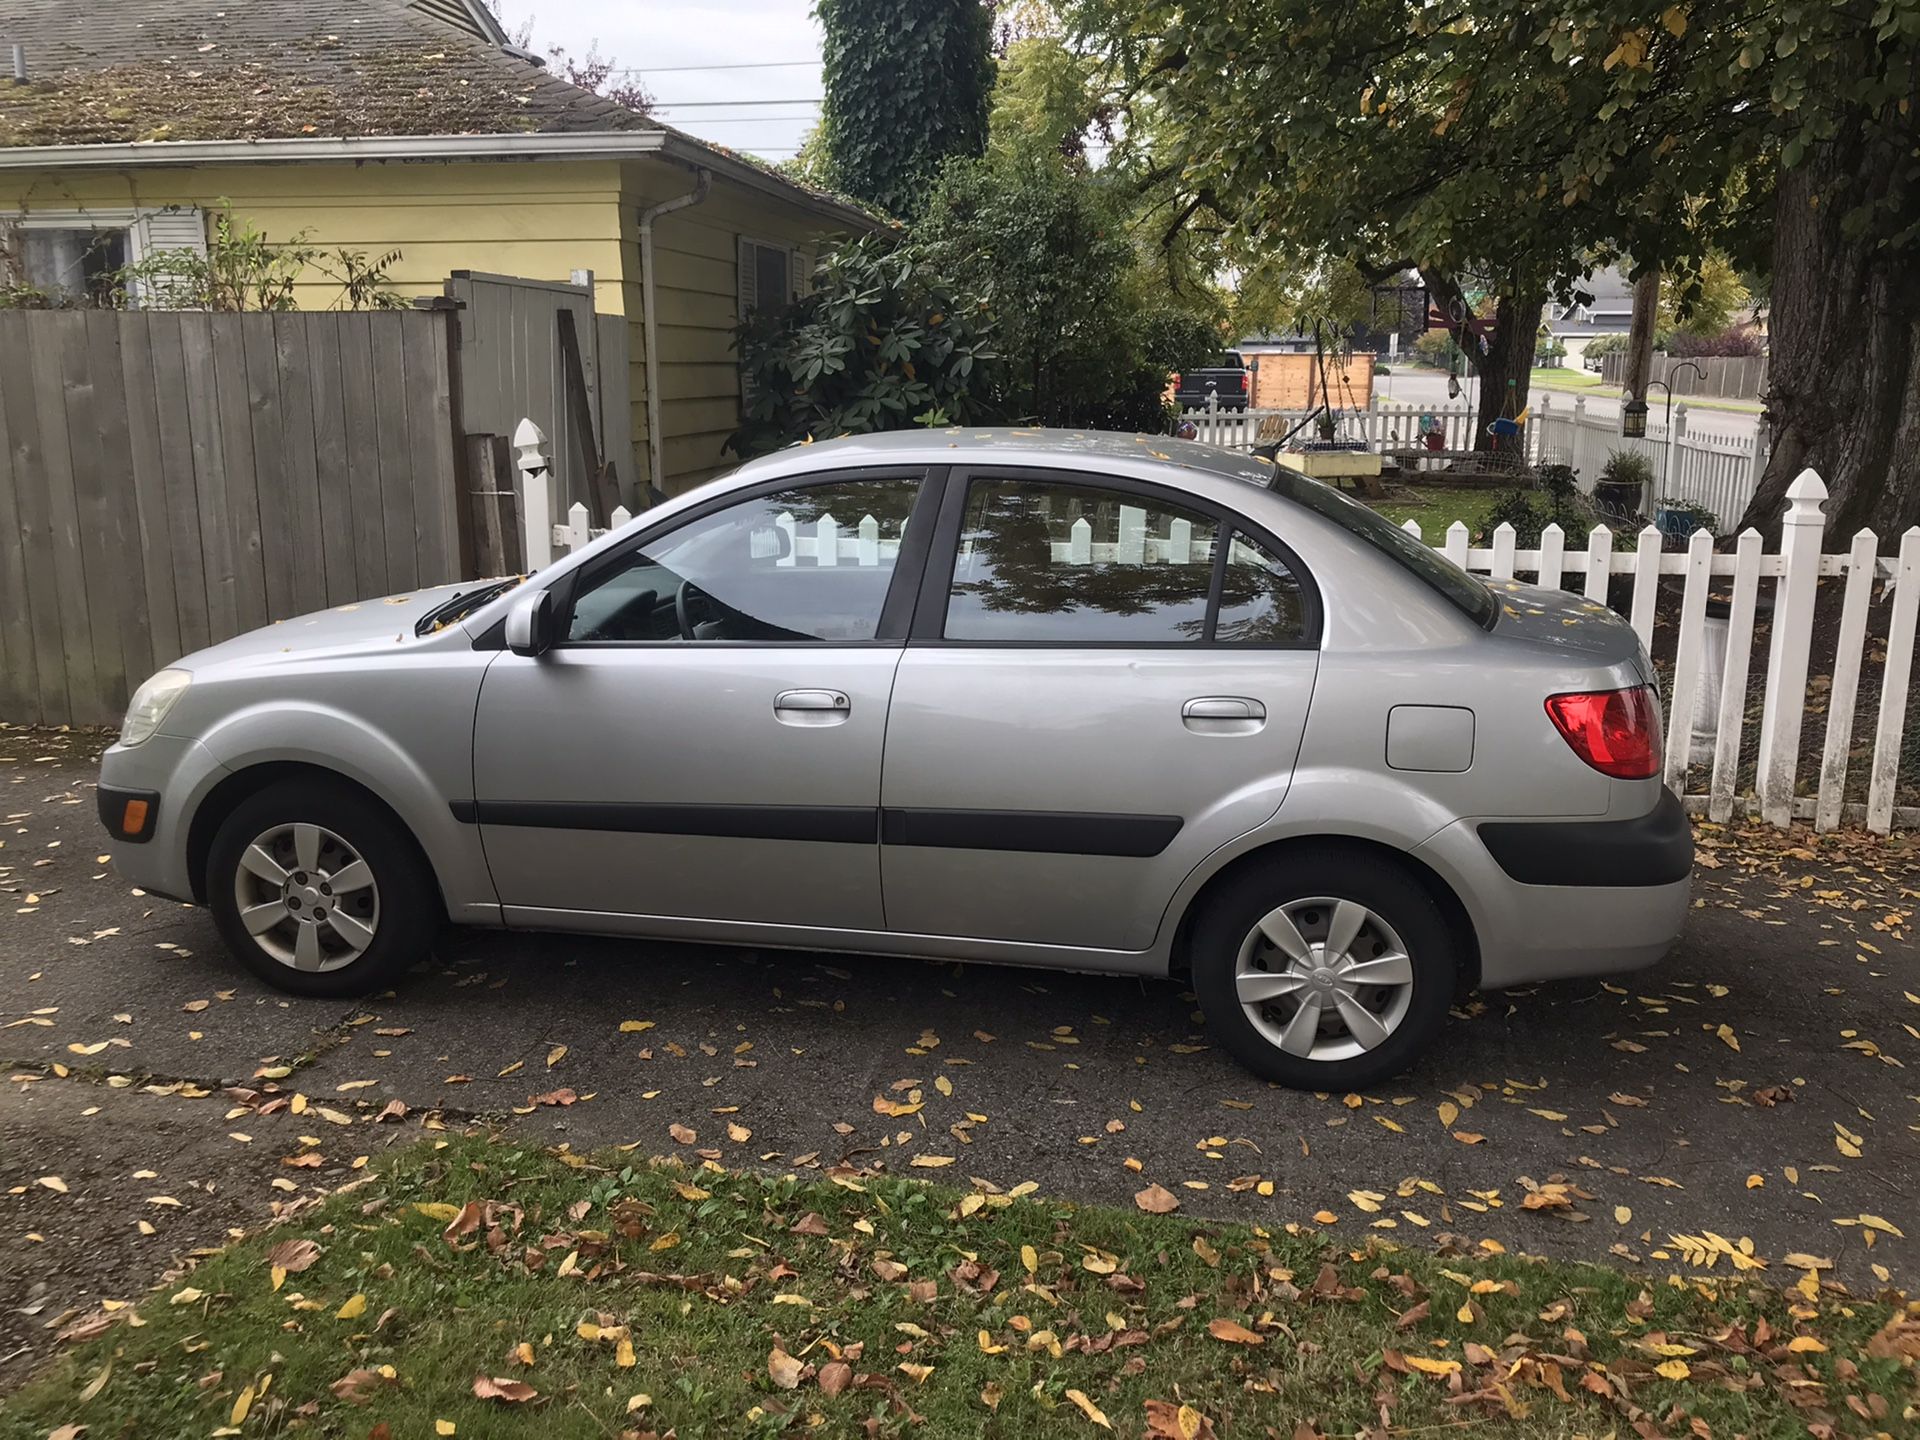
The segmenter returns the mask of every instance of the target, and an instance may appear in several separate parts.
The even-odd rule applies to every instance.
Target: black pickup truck
[[[1251,385],[1249,372],[1239,351],[1225,351],[1207,367],[1176,373],[1173,378],[1176,402],[1182,410],[1205,410],[1211,397],[1217,396],[1219,408],[1226,410],[1245,410],[1250,404]]]

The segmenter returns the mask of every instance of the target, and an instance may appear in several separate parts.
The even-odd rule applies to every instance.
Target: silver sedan
[[[98,802],[120,872],[152,892],[206,904],[243,965],[301,995],[345,996],[387,986],[429,953],[442,923],[644,936],[1189,978],[1218,1041],[1261,1077],[1316,1090],[1364,1086],[1408,1067],[1467,990],[1641,967],[1666,952],[1687,912],[1692,847],[1682,808],[1659,783],[1660,715],[1646,652],[1617,616],[1566,592],[1475,580],[1365,507],[1287,469],[1186,442],[1061,431],[909,431],[788,449],[665,504],[528,579],[393,597],[288,620],[187,657],[143,684],[104,763]]]

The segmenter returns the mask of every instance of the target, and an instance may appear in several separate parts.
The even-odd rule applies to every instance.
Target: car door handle
[[[1266,717],[1265,706],[1257,700],[1235,697],[1201,697],[1188,700],[1182,708],[1183,720],[1254,720],[1263,721]]]
[[[1214,696],[1190,699],[1182,706],[1182,722],[1186,729],[1197,734],[1215,736],[1250,735],[1258,732],[1265,726],[1266,708],[1260,701],[1247,698]]]
[[[807,726],[837,725],[844,722],[850,714],[850,698],[843,692],[821,689],[797,689],[782,692],[775,697],[774,708],[775,719],[790,725]]]

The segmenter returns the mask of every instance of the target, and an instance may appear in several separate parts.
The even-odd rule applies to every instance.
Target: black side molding
[[[1145,858],[1161,854],[1182,828],[1181,816],[952,809],[885,808],[881,813],[882,844],[921,847]]]
[[[1482,822],[1477,832],[1496,862],[1509,877],[1523,884],[1617,888],[1663,886],[1686,879],[1693,862],[1693,836],[1682,802],[1663,786],[1657,804],[1646,816],[1624,821],[1588,821]]]
[[[1183,827],[1179,816],[958,809],[669,804],[581,802],[463,801],[450,802],[452,818],[462,823],[559,829],[922,847],[1143,858],[1162,853]]]
[[[486,825],[836,843],[874,844],[877,830],[875,812],[871,807],[565,802],[479,801],[453,807],[456,818]]]
[[[100,785],[97,794],[97,809],[102,825],[114,840],[129,843],[145,843],[153,836],[157,823],[160,798],[158,792],[111,787]],[[127,822],[137,817],[138,823],[131,826]]]

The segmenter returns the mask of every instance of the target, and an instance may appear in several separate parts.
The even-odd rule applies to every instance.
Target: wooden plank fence
[[[336,604],[462,577],[448,314],[436,312],[212,314],[197,311],[0,311],[0,715],[11,721],[51,724],[117,724],[132,688],[178,656],[265,623]]]

